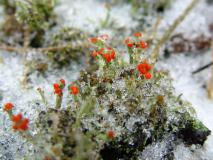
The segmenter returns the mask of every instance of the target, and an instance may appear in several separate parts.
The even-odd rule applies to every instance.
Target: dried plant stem
[[[19,53],[23,51],[23,48],[10,46],[9,45],[1,44],[0,45],[0,50],[3,50],[11,52],[18,52]]]
[[[53,46],[41,48],[34,49],[37,51],[42,52],[49,52],[58,51],[68,48],[66,47],[70,47],[70,45],[62,45],[60,46]]]
[[[207,93],[209,98],[212,99],[213,99],[213,66],[211,71],[212,73],[210,74],[212,74],[209,82],[207,88]],[[212,62],[213,60],[213,39],[211,44],[212,46]]]
[[[179,17],[177,18],[169,28],[164,34],[158,42],[156,46],[152,52],[151,54],[152,58],[154,60],[154,64],[157,61],[159,54],[161,46],[165,44],[169,39],[171,35],[177,27],[185,18],[190,12],[199,1],[200,0],[192,0],[192,1]]]
[[[40,48],[36,48],[24,47],[14,47],[9,45],[1,44],[0,45],[0,50],[3,50],[11,52],[23,53],[23,52],[25,53],[31,50],[33,50],[37,52],[51,52],[58,51],[68,48],[72,47],[72,48],[76,49],[81,47],[83,45],[73,45],[73,46],[70,44],[64,45],[52,46]],[[86,43],[85,46],[87,46]]]
[[[161,21],[161,17],[159,16],[158,16],[156,21],[153,27],[152,32],[152,39],[156,39],[157,31],[157,30],[159,26]]]

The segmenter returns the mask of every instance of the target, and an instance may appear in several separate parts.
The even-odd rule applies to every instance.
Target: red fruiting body
[[[23,120],[22,115],[20,112],[19,114],[15,115],[13,115],[12,120],[14,122],[12,127],[15,131],[19,130],[17,131],[26,131],[28,129],[29,119],[25,118]]]
[[[97,53],[100,55],[103,53],[104,49],[105,48],[101,48],[100,51],[99,49]]]
[[[94,37],[93,38],[89,38],[89,41],[92,43],[97,43],[98,42],[98,38]]]
[[[127,39],[126,38],[124,42],[127,46],[128,43],[130,43],[130,39],[128,38]]]
[[[61,89],[59,90],[55,90],[55,92],[53,92],[59,96],[62,96],[62,90]]]
[[[56,83],[54,83],[53,86],[55,90],[59,89],[60,87],[60,85]]]
[[[58,96],[62,96],[62,89],[60,88],[55,88],[54,93],[58,95]]]
[[[15,131],[19,130],[20,131],[25,131],[29,128],[28,127],[29,120],[25,118],[24,120],[22,114],[23,113],[19,113],[16,115],[12,115],[12,111],[10,115],[10,116],[12,123],[13,121],[13,125],[12,127]],[[4,111],[8,112],[11,111],[14,106],[12,103],[6,103],[4,106]]]
[[[66,80],[62,79],[59,81],[64,85],[65,85],[65,81]]]
[[[20,130],[26,131],[28,128],[29,119],[25,118],[26,119],[23,119],[22,123],[21,121],[19,128],[20,126]]]
[[[127,44],[127,46],[131,48],[135,45],[133,43],[131,43]]]
[[[144,75],[147,80],[151,78],[151,74],[149,73],[151,69],[151,65],[146,62],[143,62],[137,65],[137,70],[138,70],[140,74]]]
[[[144,75],[147,80],[151,79],[151,74],[149,73],[147,73]]]
[[[63,95],[62,90],[65,84],[65,82],[63,79],[59,81],[62,83],[62,86],[58,85],[60,84],[54,83],[53,85],[54,89],[54,93],[58,95],[58,96],[62,96]]]
[[[115,59],[116,55],[114,50],[112,50],[111,54],[111,58],[112,60]]]
[[[111,52],[109,52],[111,59],[110,61],[115,59],[116,58],[116,54],[113,48],[109,47],[106,49]]]
[[[76,95],[77,95],[79,91],[77,86],[72,86],[70,87],[71,93],[71,94]]]
[[[11,120],[14,122],[20,122],[21,121],[23,116],[22,115],[20,112],[19,114],[15,115],[13,115]]]
[[[130,40],[128,37],[125,41],[125,44],[130,48],[134,46],[134,45]]]
[[[15,123],[12,127],[15,131],[19,129],[19,126],[16,124]]]
[[[8,112],[11,110],[13,110],[11,109],[15,106],[13,104],[9,102],[10,103],[6,103],[3,108],[3,111]]]
[[[97,57],[98,53],[94,50],[91,54],[91,55],[93,58]]]
[[[140,48],[144,49],[148,47],[148,44],[146,42],[142,41],[140,41]]]
[[[107,51],[108,49],[109,51],[114,49],[111,47],[107,47]]]
[[[151,69],[151,67],[148,63],[144,62],[139,64],[138,64],[137,68],[138,70],[141,74],[145,74],[149,72]]]
[[[135,32],[133,35],[136,37],[142,37],[142,34],[139,32]]]
[[[142,37],[142,34],[139,32],[137,32],[133,34],[134,37],[138,37],[136,40],[132,41],[131,42],[130,38],[127,38],[124,43],[125,43],[127,47],[131,48],[135,46],[136,48],[140,48],[144,49],[148,47],[148,44],[145,42],[141,40],[138,39]]]
[[[111,55],[110,53],[105,53],[104,55],[103,53],[103,58],[104,58],[107,63],[108,61],[108,63],[112,60]]]
[[[106,135],[107,133],[107,138],[112,139],[116,138],[114,137],[116,136],[114,131],[112,130],[111,130],[107,131]]]

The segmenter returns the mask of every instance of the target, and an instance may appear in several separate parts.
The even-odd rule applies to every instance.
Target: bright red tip
[[[62,79],[59,81],[64,85],[65,85],[65,81],[66,80]]]
[[[13,104],[9,102],[10,103],[6,103],[3,108],[4,113],[5,112],[9,112],[11,110],[13,110],[11,109],[15,106]]]
[[[97,43],[98,42],[98,38],[94,37],[90,38],[89,37],[89,41],[92,43]]]
[[[23,116],[22,115],[20,112],[19,114],[15,115],[12,116],[12,120],[13,122],[17,122],[21,121]]]
[[[72,86],[70,87],[71,93],[71,94],[76,95],[78,94],[79,90],[77,86]]]
[[[142,34],[139,32],[135,32],[133,35],[133,36],[138,37],[142,37]]]
[[[107,138],[112,139],[114,139],[116,136],[114,131],[112,130],[111,130],[107,131],[106,135],[107,133]]]

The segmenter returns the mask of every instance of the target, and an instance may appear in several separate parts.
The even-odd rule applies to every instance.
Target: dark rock
[[[198,144],[203,145],[208,136],[209,134],[210,136],[211,131],[206,127],[198,120],[194,121],[188,121],[184,128],[180,129],[180,130],[177,135],[178,135],[179,138],[183,139],[186,144],[190,145],[194,144]]]

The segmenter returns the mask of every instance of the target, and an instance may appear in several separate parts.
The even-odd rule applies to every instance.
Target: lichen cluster
[[[44,158],[55,159],[62,159],[66,160],[71,159],[81,160],[86,159],[101,159],[105,160],[132,159],[137,159],[144,150],[168,137],[173,137],[173,141],[165,147],[170,147],[182,142],[186,145],[203,145],[210,132],[196,117],[195,112],[190,103],[183,101],[180,96],[175,96],[173,88],[168,73],[152,68],[152,76],[148,78],[142,74],[143,68],[137,66],[140,61],[148,63],[149,52],[142,53],[147,55],[145,60],[141,55],[139,61],[134,59],[127,63],[119,56],[119,52],[114,48],[106,52],[102,51],[99,56],[94,57],[99,63],[99,70],[83,70],[79,79],[71,83],[68,88],[71,95],[71,100],[63,110],[61,106],[63,99],[66,82],[62,79],[57,83],[53,84],[54,92],[56,96],[56,104],[55,108],[48,108],[44,111],[41,111],[36,122],[37,128],[36,130],[37,134],[29,138],[37,148],[39,155]],[[93,38],[91,43],[95,43],[98,47],[104,47],[106,44],[105,40],[99,38],[95,39]],[[162,154],[162,158],[167,159],[173,159],[174,156],[173,151],[175,147]],[[102,56],[113,50],[116,56],[109,61]],[[137,45],[133,45],[129,54],[138,54]],[[45,100],[44,93],[40,87],[41,96],[45,106],[49,102]]]

